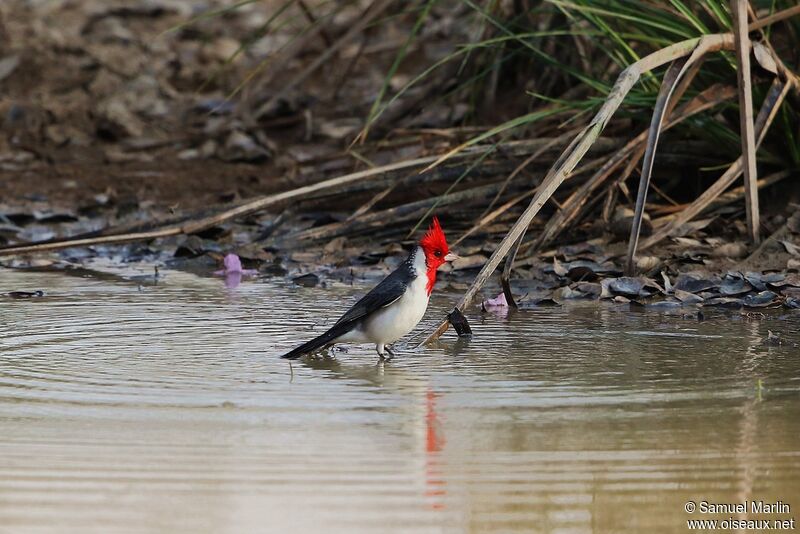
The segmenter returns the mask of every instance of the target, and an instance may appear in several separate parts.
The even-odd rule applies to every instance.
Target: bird
[[[285,359],[295,359],[337,343],[374,343],[380,359],[384,361],[386,352],[391,357],[394,353],[389,345],[409,333],[419,322],[425,314],[436,279],[437,270],[447,262],[455,260],[458,256],[450,252],[446,238],[438,219],[435,215],[427,231],[405,260],[392,272],[341,316],[335,324],[324,333],[281,356]]]

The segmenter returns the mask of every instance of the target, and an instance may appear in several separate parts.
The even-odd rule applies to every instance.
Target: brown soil
[[[250,30],[269,13],[269,1],[170,32],[203,10],[210,10],[230,4],[219,0],[148,1],[139,3],[99,0],[75,2],[32,2],[28,0],[5,0],[0,5],[0,197],[5,204],[24,203],[24,199],[39,198],[58,205],[80,206],[101,193],[191,208],[270,192],[284,186],[282,169],[293,166],[291,161],[275,162],[278,145],[262,130],[259,138],[241,122],[237,110],[220,113],[213,106],[227,106],[226,99],[259,58],[245,54],[229,65],[226,59]],[[291,121],[275,135],[284,142],[292,142]]]
[[[245,198],[274,192],[286,187],[283,179],[270,176],[274,171],[270,167],[241,163],[229,163],[217,161],[186,162],[175,159],[167,159],[162,163],[135,163],[119,164],[63,163],[11,171],[0,171],[0,190],[5,203],[14,203],[27,200],[44,200],[56,206],[80,206],[93,203],[96,195],[109,193],[119,199],[131,198],[171,206],[177,204],[186,209],[195,209],[232,200],[236,198]]]

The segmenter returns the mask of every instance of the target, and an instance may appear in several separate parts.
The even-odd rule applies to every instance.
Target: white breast
[[[414,255],[414,266],[417,276],[411,283],[402,297],[390,305],[376,312],[368,319],[364,323],[360,329],[362,334],[367,341],[378,344],[390,344],[404,336],[413,330],[425,314],[429,299],[427,288],[427,270],[423,251],[418,247]]]

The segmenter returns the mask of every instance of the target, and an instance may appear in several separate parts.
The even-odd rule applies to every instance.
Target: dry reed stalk
[[[513,247],[518,248],[526,230],[535,216],[567,176],[575,167],[600,135],[605,126],[621,104],[627,94],[643,73],[648,72],[660,66],[690,54],[701,54],[724,49],[732,49],[734,37],[730,34],[713,34],[676,43],[649,55],[632,64],[621,73],[603,105],[586,128],[578,135],[557,160],[539,187],[530,204],[506,235],[477,276],[473,283],[456,306],[461,312],[466,308],[500,263],[509,253]],[[426,344],[432,342],[448,329],[449,323],[444,320],[422,343]],[[453,154],[452,150],[431,166],[440,163]]]
[[[756,245],[760,240],[760,219],[757,180],[756,155],[756,145],[753,118],[752,86],[750,62],[750,52],[751,48],[747,25],[748,19],[748,0],[731,0],[731,11],[733,15],[733,29],[737,61],[737,73],[739,96],[740,129],[746,198],[746,214],[749,238]]]
[[[742,174],[743,158],[739,157],[714,184],[710,187],[685,209],[674,217],[671,223],[656,229],[653,234],[641,243],[640,249],[648,248],[672,234],[678,228],[692,219],[705,209],[718,197]],[[756,142],[756,149],[763,139],[789,89],[793,84],[789,81],[783,81],[776,77],[755,120]]]

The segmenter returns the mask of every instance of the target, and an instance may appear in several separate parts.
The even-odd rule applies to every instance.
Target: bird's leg
[[[385,348],[386,352],[388,353],[390,357],[387,359],[390,359],[394,357],[396,355],[392,348],[388,345]]]
[[[380,361],[382,361],[385,359],[384,354],[384,349],[385,347],[383,343],[379,343],[377,344],[376,345],[376,350],[379,356]]]

